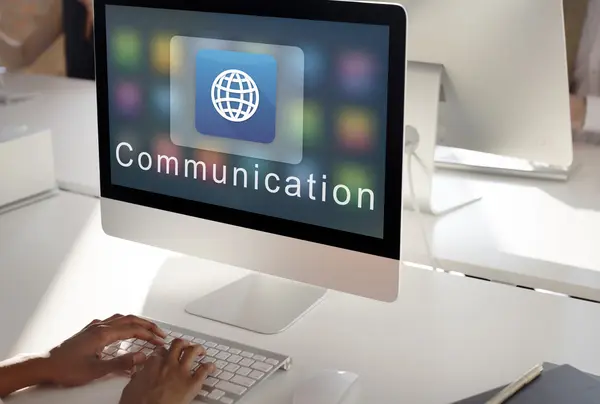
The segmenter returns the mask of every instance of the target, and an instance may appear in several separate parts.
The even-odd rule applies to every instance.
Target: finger
[[[215,371],[216,367],[214,364],[210,363],[206,364],[202,364],[195,372],[193,376],[193,380],[195,385],[200,386],[204,383],[209,374],[210,374]]]
[[[96,362],[97,366],[97,370],[96,374],[98,379],[99,378],[109,374],[117,372],[129,371],[133,370],[137,366],[147,362],[146,356],[140,352],[136,353],[131,353],[109,360],[100,360]]]
[[[125,316],[121,316],[118,320],[112,321],[116,324],[135,324],[147,329],[151,331],[158,336],[162,338],[166,338],[166,333],[161,329],[156,324],[152,322],[133,315],[129,315]]]
[[[179,362],[183,350],[188,346],[187,342],[184,341],[180,339],[174,339],[176,340],[172,341],[168,356],[168,360],[173,363]]]
[[[203,346],[199,345],[192,345],[184,349],[180,362],[185,369],[190,369],[193,367],[194,361],[197,358],[201,355],[205,353]]]
[[[134,338],[139,339],[158,345],[163,345],[164,341],[158,338],[155,334],[148,330],[137,325],[123,325],[119,326],[100,326],[98,329],[101,335],[101,345],[106,346],[118,341]]]

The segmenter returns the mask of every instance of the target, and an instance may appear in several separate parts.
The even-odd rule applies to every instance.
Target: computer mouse
[[[359,404],[360,391],[359,390],[358,375],[350,372],[331,370],[325,370],[316,374],[299,385],[294,392],[292,404]]]

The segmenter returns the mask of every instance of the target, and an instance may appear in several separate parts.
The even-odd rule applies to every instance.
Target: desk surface
[[[407,403],[446,404],[509,381],[534,364],[543,361],[571,364],[589,372],[600,373],[600,305],[472,279],[411,268],[403,269],[398,302],[387,304],[333,292],[301,321],[284,333],[273,336],[262,336],[188,315],[183,307],[193,299],[243,275],[242,270],[204,261],[187,260],[158,249],[108,237],[100,230],[99,201],[65,192],[56,197],[0,216],[0,317],[4,323],[0,337],[0,357],[47,349],[75,332],[92,318],[104,317],[114,312],[137,313],[192,329],[289,354],[294,357],[294,368],[262,386],[260,392],[247,400],[248,404],[286,404],[295,384],[319,370],[330,368],[354,371],[362,376],[364,402],[387,404]],[[39,392],[30,391],[8,401],[14,403],[115,403],[125,379],[112,379],[82,389]]]
[[[575,160],[578,167],[569,183],[523,179],[517,179],[453,172],[442,172],[435,175],[459,177],[476,194],[483,194],[483,200],[440,218],[424,217],[425,225],[433,241],[434,254],[442,268],[474,276],[517,285],[545,289],[600,301],[600,252],[595,241],[600,225],[600,154],[600,147],[578,144],[575,148]],[[12,110],[0,109],[0,122],[17,123],[25,121],[32,125],[49,127],[53,130],[58,179],[62,188],[86,194],[98,195],[98,181],[95,85],[91,82],[44,77],[27,77],[10,74],[7,78],[7,88],[27,92],[38,91],[44,94],[35,103],[15,105]],[[405,211],[403,223],[403,260],[424,264],[430,263],[421,234],[418,217],[413,212]]]

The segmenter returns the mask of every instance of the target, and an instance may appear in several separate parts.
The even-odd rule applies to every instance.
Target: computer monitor
[[[207,2],[178,0],[96,0],[95,5],[95,26],[102,225],[107,234],[275,276],[251,276],[188,305],[187,311],[264,333],[279,332],[320,299],[328,288],[385,301],[396,300],[399,286],[404,109],[406,16],[403,8],[396,5],[308,0],[299,2],[224,0]],[[229,296],[227,309],[215,309],[210,302]]]
[[[568,75],[563,12],[563,0],[405,0],[396,2],[402,3],[410,17],[407,56],[409,61],[443,64],[447,77],[448,86],[444,89],[445,101],[451,98],[456,105],[445,102],[440,103],[441,125],[438,138],[440,145],[503,156],[509,156],[540,164],[540,168],[546,165],[567,168],[572,164],[573,152],[570,120]],[[525,165],[524,172],[537,169],[534,165]],[[479,155],[475,165],[483,164]]]

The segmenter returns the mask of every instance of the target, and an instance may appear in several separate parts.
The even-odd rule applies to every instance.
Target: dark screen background
[[[115,6],[106,6],[111,160],[111,180],[113,184],[187,199],[375,237],[383,238],[385,175],[389,28],[384,26],[168,10]],[[305,55],[303,161],[297,165],[278,163],[176,146],[170,141],[170,40],[175,35],[293,46],[301,47]],[[212,163],[227,165],[230,177],[234,167],[246,168],[251,180],[255,164],[259,163],[261,173],[274,172],[284,179],[291,175],[304,180],[312,172],[318,181],[323,174],[327,174],[330,193],[336,184],[344,184],[354,191],[350,205],[338,206],[328,194],[328,203],[308,199],[308,183],[303,183],[302,198],[291,197],[282,192],[273,195],[263,188],[257,192],[251,185],[246,189],[212,182],[157,173],[156,169],[141,171],[136,164],[128,168],[121,167],[116,161],[115,148],[122,141],[130,143],[138,153],[144,151],[150,153],[155,161],[158,154],[173,156],[182,162],[187,158],[204,161],[208,165],[207,177],[212,180]],[[375,192],[375,210],[357,208],[357,188],[369,188]],[[320,180],[314,187],[320,191]]]

